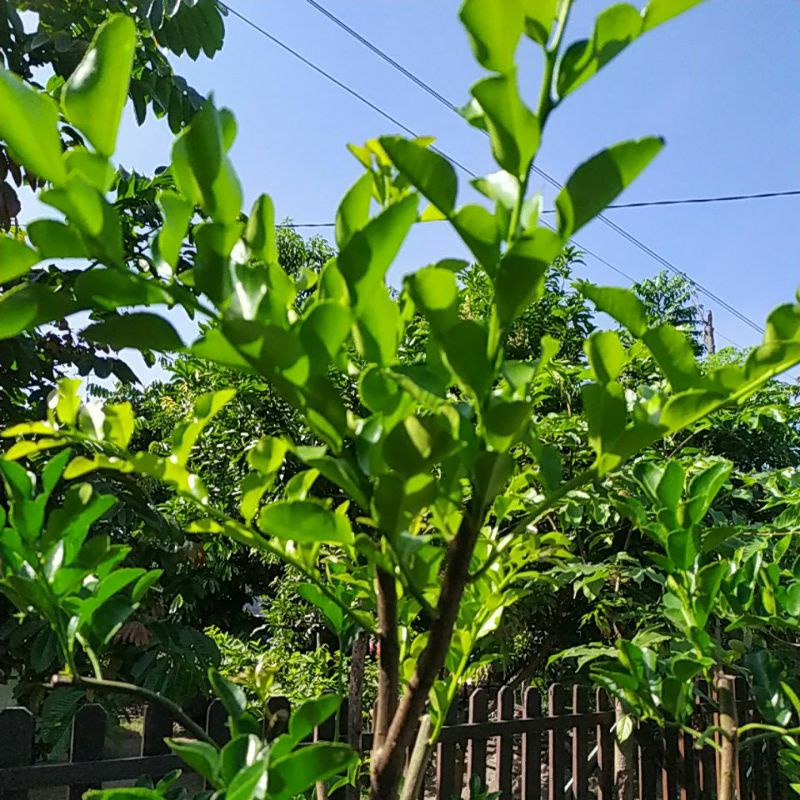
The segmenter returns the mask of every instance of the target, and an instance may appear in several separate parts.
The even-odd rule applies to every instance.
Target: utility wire
[[[599,214],[598,219],[639,249],[670,271],[685,278],[699,291],[756,331],[763,334],[764,328],[709,289],[701,284],[637,238],[623,229],[604,214]],[[450,101],[435,90],[428,84],[360,34],[315,0],[305,0],[316,10],[321,13],[362,44],[436,99],[450,110],[460,115],[459,109]],[[563,185],[535,164],[532,169],[541,177],[556,188],[561,189]],[[623,207],[635,207],[628,204],[619,204]],[[474,173],[467,171],[474,177]]]
[[[310,60],[259,25],[221,0],[217,0],[218,5],[289,54],[355,98],[412,137],[417,138],[418,134],[396,118],[355,90]],[[618,226],[602,214],[597,217],[671,271],[683,277],[698,290],[754,329],[763,333],[763,329],[745,315],[704,287],[695,280],[650,249],[642,242]],[[571,241],[581,250],[632,282],[636,280],[573,239]],[[440,149],[432,146],[432,150],[440,155],[472,178],[478,178],[477,174],[466,166]],[[542,169],[534,165],[533,170],[552,185],[560,189],[562,185]],[[304,224],[278,226],[292,228],[331,227],[334,223],[308,223]],[[460,113],[457,107],[442,96],[441,100],[450,110]],[[338,21],[345,30],[356,36],[360,42],[363,38],[342,22]],[[387,55],[383,54],[388,63],[397,63]],[[429,86],[431,95],[438,98],[438,93]],[[413,75],[403,67],[400,71],[405,75]],[[410,78],[416,83],[425,83],[414,76]],[[368,48],[375,51],[380,50],[370,43]],[[325,10],[325,16],[332,18],[332,13]],[[322,10],[318,3],[314,2],[313,6]]]

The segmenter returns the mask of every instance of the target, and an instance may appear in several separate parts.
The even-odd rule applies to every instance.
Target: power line
[[[402,122],[358,92],[310,60],[259,25],[230,6],[220,0],[217,0],[218,4],[240,20],[310,68],[348,93],[412,137],[417,138],[417,134]],[[455,159],[435,147],[431,146],[431,150],[435,151],[471,177],[476,178],[477,174]]]
[[[600,214],[597,218],[636,247],[670,271],[685,278],[699,291],[759,333],[764,334],[764,329],[753,320],[681,270],[665,258],[661,256],[639,239],[623,229],[604,214]],[[393,58],[353,29],[315,0],[305,0],[314,8],[336,24],[354,38],[431,95],[450,110],[460,115],[460,111],[454,104],[431,87],[422,79],[401,65]],[[533,170],[541,177],[556,188],[561,189],[563,185],[541,168],[534,165]]]
[[[606,208],[611,209],[642,208],[647,207],[721,203],[800,196],[800,190],[786,190],[743,194],[701,197],[657,200],[611,204]]]
[[[396,118],[355,90],[310,60],[259,25],[221,0],[216,0],[220,6],[254,30],[310,68],[358,100],[415,139],[419,135]],[[598,215],[600,219],[661,263],[668,269],[683,277],[696,288],[742,321],[762,333],[763,329],[739,311],[657,254],[633,236],[629,234],[603,215]],[[581,250],[633,283],[638,282],[633,278],[573,239],[571,241]],[[440,149],[433,147],[430,148],[472,178],[476,178],[477,174],[463,164]],[[558,182],[542,169],[534,165],[534,171],[554,186],[563,188]],[[307,223],[294,225],[290,224],[282,227],[331,227],[334,223]],[[446,106],[458,113],[458,109],[443,97]],[[390,64],[395,60],[385,56]],[[433,97],[439,95],[432,88]],[[353,30],[341,23],[347,31]],[[402,68],[403,75],[409,71]],[[328,11],[325,16],[333,16]],[[320,4],[314,3],[314,8]]]

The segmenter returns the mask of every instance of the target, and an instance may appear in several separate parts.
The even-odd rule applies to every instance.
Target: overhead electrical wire
[[[218,5],[276,45],[349,94],[412,137],[418,138],[417,133],[372,101],[310,60],[240,12],[221,0],[217,0]],[[734,316],[762,334],[764,329],[744,314],[658,254],[631,234],[620,227],[602,213],[598,218],[670,271],[683,277],[700,292],[716,302]],[[363,37],[314,0],[306,0],[310,5],[340,26],[350,35],[354,37],[451,110],[460,115],[458,108],[423,81]],[[572,243],[585,253],[635,284],[635,279],[572,238]],[[430,148],[472,178],[478,178],[477,173],[442,150],[433,146]],[[560,189],[563,185],[535,164],[532,169],[553,186]],[[302,224],[287,224],[282,227],[304,228],[332,227],[335,223],[306,223]]]
[[[598,219],[654,260],[670,271],[685,278],[700,292],[759,333],[764,334],[764,328],[709,289],[657,253],[638,238],[626,231],[604,214],[599,214]],[[321,13],[364,46],[381,58],[451,111],[461,115],[459,108],[424,81],[348,25],[342,20],[315,0],[305,0],[310,6]],[[541,168],[534,164],[533,170],[541,177],[556,188],[561,189],[563,185]],[[757,196],[787,196],[800,194],[800,190],[794,190],[784,193],[762,193]],[[716,201],[729,201],[746,198],[742,196],[730,196]],[[617,204],[621,208],[641,207],[645,204]],[[681,201],[659,201],[659,205],[676,205]],[[713,199],[698,198],[692,202],[714,202]],[[615,208],[614,204],[607,208]]]

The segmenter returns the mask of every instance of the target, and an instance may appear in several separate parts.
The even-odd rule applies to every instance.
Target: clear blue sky
[[[800,8],[799,0],[709,0],[700,7],[639,40],[565,104],[552,119],[537,163],[562,182],[585,157],[619,140],[653,133],[665,136],[668,146],[623,198],[629,200],[740,193],[800,188]],[[275,199],[278,216],[301,222],[332,221],[341,193],[358,177],[359,167],[344,145],[394,131],[392,125],[231,16],[227,18],[226,45],[213,61],[180,59],[176,67],[200,92],[214,92],[217,103],[233,109],[240,127],[233,155],[249,201],[265,190]],[[774,305],[791,300],[800,283],[798,266],[800,197],[712,206],[609,211],[619,224],[760,323]],[[383,107],[418,133],[435,135],[441,148],[479,173],[494,171],[485,138],[352,39],[302,0],[227,0],[238,10]],[[458,20],[456,0],[321,0],[336,14],[460,106],[468,98],[468,87],[480,75]],[[147,170],[168,161],[171,137],[164,120],[139,128],[127,117],[118,154],[123,164]],[[578,240],[637,279],[656,273],[658,265],[597,221],[580,233]],[[396,282],[404,272],[464,251],[443,224],[419,226],[389,277]],[[756,343],[759,335],[712,303],[719,331],[744,346]],[[588,34],[594,15],[609,3],[598,0],[578,0],[567,35],[572,38]],[[533,45],[525,44],[523,79],[532,98],[538,84],[540,65]],[[600,283],[623,284],[623,278],[588,257],[585,275]],[[543,185],[548,206],[554,191]]]

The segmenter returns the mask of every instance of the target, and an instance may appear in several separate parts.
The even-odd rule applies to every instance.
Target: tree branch
[[[54,675],[49,684],[51,688],[69,686],[130,695],[161,706],[188,732],[199,740],[216,746],[216,744],[206,731],[187,715],[180,706],[168,698],[145,688],[133,684],[111,680],[77,676]]]
[[[416,725],[424,710],[433,684],[446,659],[460,604],[469,576],[469,567],[479,532],[483,513],[483,503],[473,503],[467,510],[449,547],[437,610],[438,615],[431,627],[428,642],[420,657],[414,674],[408,684],[380,747],[374,750],[371,765],[371,798],[388,798],[394,796],[402,774],[406,751],[410,744]]]
[[[374,749],[379,750],[382,746],[398,705],[399,683],[399,648],[397,594],[397,588],[394,576],[378,567],[377,572],[377,603],[379,638],[379,661],[378,692],[374,728]]]

